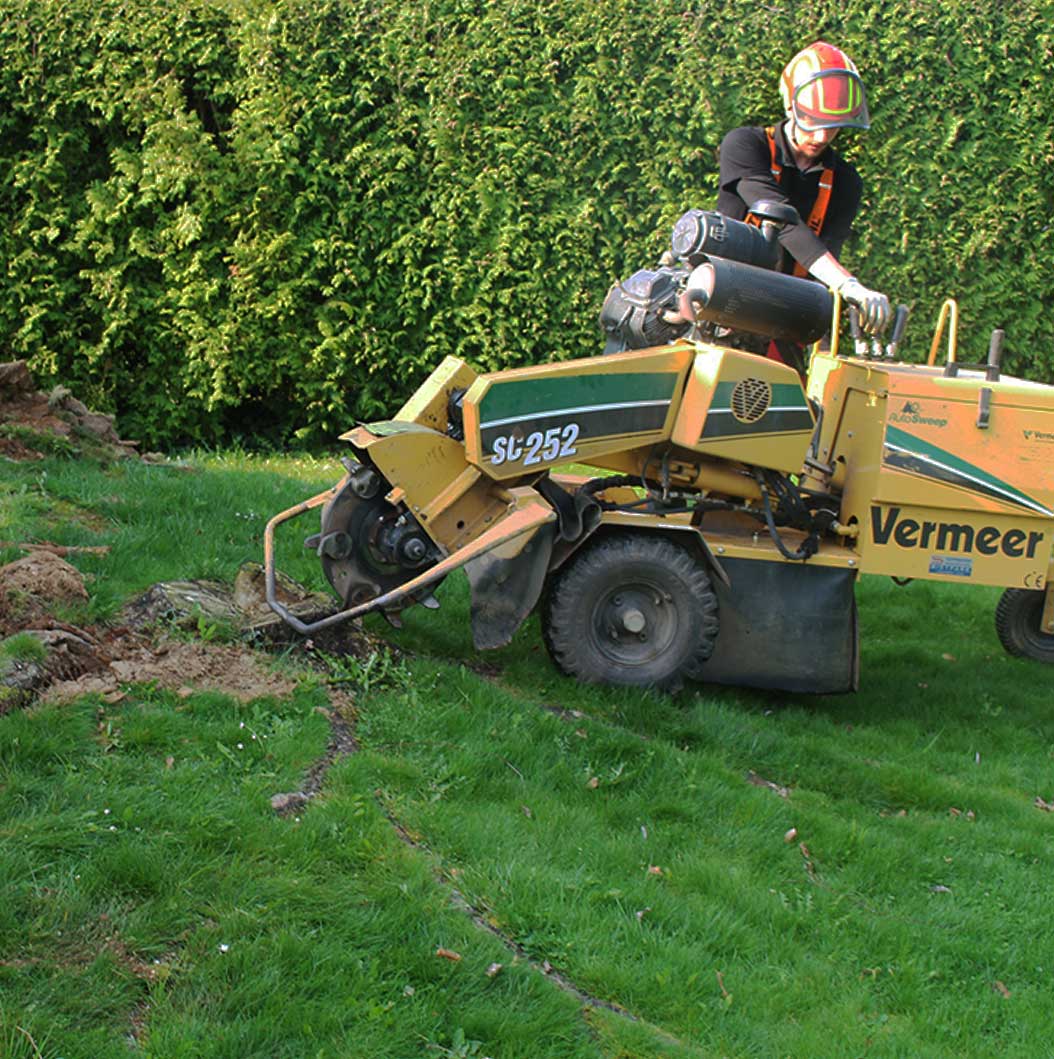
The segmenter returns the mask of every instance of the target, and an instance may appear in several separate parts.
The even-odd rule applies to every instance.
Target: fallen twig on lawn
[[[748,770],[746,777],[747,781],[752,785],[768,789],[774,792],[784,799],[789,798],[790,791],[789,788],[777,784],[760,776],[752,770]]]
[[[0,541],[0,548],[8,548],[31,552],[46,552],[63,558],[71,554],[82,554],[105,555],[111,551],[110,546],[64,546],[46,542],[22,542]]]
[[[42,1054],[34,1039],[30,1033],[21,1026],[16,1026],[17,1031],[23,1035],[29,1042],[33,1050],[35,1055],[38,1059],[42,1059]]]

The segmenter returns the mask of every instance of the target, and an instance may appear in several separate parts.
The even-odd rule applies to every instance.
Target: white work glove
[[[854,277],[850,276],[842,284],[839,291],[843,300],[859,309],[861,327],[865,332],[877,335],[884,331],[890,319],[890,304],[886,295],[865,287]]]

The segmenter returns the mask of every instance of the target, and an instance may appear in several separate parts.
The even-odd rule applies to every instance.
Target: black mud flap
[[[552,522],[541,526],[519,553],[511,559],[503,559],[489,552],[467,563],[464,568],[469,580],[471,591],[471,624],[475,647],[480,650],[493,649],[506,645],[537,603],[548,571],[557,524]]]
[[[691,674],[698,681],[809,693],[837,693],[857,690],[859,673],[858,629],[854,588],[857,571],[808,564],[726,558],[722,560],[732,585],[713,580],[719,604],[719,631],[712,657]]]

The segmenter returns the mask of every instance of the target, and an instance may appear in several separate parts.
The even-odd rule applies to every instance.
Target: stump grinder
[[[340,438],[351,446],[344,477],[330,489],[272,517],[264,535],[269,605],[302,635],[378,610],[395,624],[408,606],[439,607],[432,590],[451,572],[464,568],[471,590],[471,629],[477,649],[502,647],[536,608],[547,649],[558,669],[582,681],[671,688],[687,679],[804,692],[840,692],[857,688],[859,664],[855,585],[861,573],[1005,587],[994,616],[998,636],[1007,652],[1054,663],[1054,388],[1001,373],[1001,331],[994,332],[984,365],[959,363],[956,302],[943,304],[925,365],[898,359],[908,309],[899,307],[888,343],[861,333],[850,310],[850,335],[843,336],[840,298],[817,283],[778,272],[778,233],[789,208],[758,203],[753,226],[694,209],[678,221],[665,262],[612,287],[601,315],[608,348],[596,357],[480,374],[459,358],[444,359],[391,420],[358,425]],[[339,612],[312,623],[299,620],[276,598],[275,533],[278,525],[320,507],[321,529],[307,539],[341,604]],[[805,381],[790,365],[755,354],[757,337],[799,347],[815,341]]]

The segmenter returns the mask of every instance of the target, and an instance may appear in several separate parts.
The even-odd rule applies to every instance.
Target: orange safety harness
[[[815,235],[819,236],[829,206],[834,183],[834,168],[825,166],[820,177],[817,195],[806,223]],[[774,127],[770,126],[765,129],[770,152],[770,166],[772,175],[778,184],[782,174],[782,166],[777,158],[777,147]],[[775,340],[770,340],[765,356],[783,363],[789,363]],[[808,277],[809,273],[799,262],[794,263],[793,275],[800,278]],[[748,212],[746,219],[747,223],[759,225],[761,219]],[[803,362],[793,365],[799,372],[803,372]]]
[[[828,210],[834,183],[834,168],[824,167],[820,177],[817,196],[806,223],[815,235],[819,236]],[[782,167],[777,158],[777,147],[774,127],[770,126],[765,129],[770,152],[770,165],[772,175],[778,184],[782,173]],[[796,262],[793,274],[799,277],[808,276],[808,271]],[[759,223],[757,219],[750,216],[746,219],[751,223]]]

